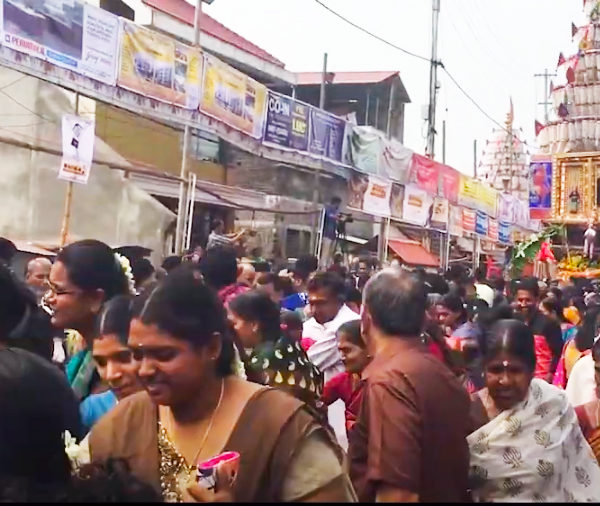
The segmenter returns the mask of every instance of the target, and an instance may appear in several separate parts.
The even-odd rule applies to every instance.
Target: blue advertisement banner
[[[267,104],[266,122],[263,140],[267,143],[300,151],[308,151],[309,123],[309,116],[310,106],[280,94],[269,91],[268,95]]]
[[[487,236],[488,234],[488,218],[487,214],[482,211],[478,210],[476,212],[476,218],[475,231],[478,235]]]
[[[499,238],[499,242],[503,244],[507,244],[510,243],[510,224],[506,222],[500,222],[499,225],[499,232],[498,234]]]
[[[309,148],[310,153],[328,158],[335,161],[342,162],[346,123],[343,119],[321,110],[311,107],[310,111],[311,117],[310,125]]]

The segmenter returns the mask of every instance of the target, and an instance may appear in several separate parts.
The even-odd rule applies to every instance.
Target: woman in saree
[[[473,396],[472,415],[476,430],[467,437],[470,451],[470,479],[473,498],[479,502],[559,502],[600,501],[600,468],[580,429],[575,412],[563,391],[534,376],[535,362],[534,337],[531,331],[524,323],[514,320],[502,320],[494,325],[485,345],[484,362],[486,387]]]
[[[600,401],[598,398],[590,402],[576,407],[575,409],[583,434],[590,445],[599,463],[600,463]],[[592,356],[594,363],[594,368],[596,388],[596,392],[597,398],[600,391],[600,340],[597,339],[592,348]]]
[[[92,357],[92,344],[98,329],[98,318],[104,303],[115,296],[129,294],[131,289],[129,281],[122,267],[119,259],[108,245],[96,240],[84,240],[70,244],[59,252],[51,270],[48,285],[48,291],[44,297],[46,303],[52,310],[52,325],[59,329],[73,329],[82,335],[86,347],[71,357],[66,366],[67,378],[80,402],[92,393],[98,393],[107,389],[102,384]]]
[[[281,327],[280,309],[267,294],[260,291],[250,291],[232,299],[228,307],[228,314],[234,330],[245,348],[251,351],[246,358],[246,372],[249,378],[261,384],[285,390],[317,410],[323,387],[323,376],[308,358],[301,346],[300,340],[294,338]]]
[[[243,380],[232,373],[233,345],[227,334],[226,312],[216,293],[186,269],[178,268],[161,281],[155,289],[135,299],[128,344],[139,367],[137,374],[145,390],[124,399],[94,426],[90,438],[91,461],[102,461],[110,457],[125,459],[133,474],[159,491],[167,502],[196,501],[206,502],[223,501],[271,502],[276,501],[354,501],[355,495],[346,472],[342,468],[343,454],[333,439],[302,402],[282,391]],[[197,465],[227,451],[239,453],[239,469],[233,481],[223,480],[221,473],[217,472],[217,491],[204,489],[196,481]]]

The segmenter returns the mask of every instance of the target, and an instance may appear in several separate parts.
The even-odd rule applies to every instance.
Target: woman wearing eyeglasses
[[[178,268],[161,281],[155,289],[135,299],[128,343],[138,367],[138,377],[146,390],[126,398],[96,424],[89,437],[92,461],[101,461],[112,457],[125,459],[134,475],[159,490],[167,502],[194,501],[206,502],[223,501],[271,502],[278,501],[352,501],[355,496],[347,475],[342,468],[342,453],[332,438],[301,401],[279,390],[248,382],[232,373],[233,345],[227,333],[226,312],[216,293],[185,269]],[[216,490],[203,489],[196,481],[197,465],[223,453],[236,451],[239,455],[239,469],[233,480],[225,480],[218,470]]]
[[[562,390],[534,376],[535,362],[534,336],[528,326],[518,320],[500,320],[492,328],[483,351],[486,388],[473,395],[472,416],[477,429],[467,437],[470,451],[470,478],[473,497],[477,502],[563,502],[600,501],[600,470],[593,454],[580,429],[575,412]]]
[[[79,400],[83,400],[90,394],[104,390],[92,358],[92,343],[98,332],[98,318],[104,303],[117,295],[125,295],[130,293],[129,282],[118,259],[108,245],[96,240],[84,240],[70,244],[59,252],[51,270],[48,285],[48,291],[44,297],[44,303],[51,308],[52,316],[52,324],[55,328],[76,330],[84,338],[85,348],[72,357],[66,367],[67,377]]]

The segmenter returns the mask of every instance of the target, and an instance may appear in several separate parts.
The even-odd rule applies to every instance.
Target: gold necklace
[[[224,378],[221,382],[221,387],[219,399],[217,405],[214,410],[209,421],[209,423],[203,437],[200,445],[196,453],[192,462],[189,466],[194,470],[197,466],[197,461],[198,457],[205,445],[209,435],[218,410],[221,404],[223,398],[224,392]],[[176,447],[173,435],[174,435],[174,431],[172,429],[172,420],[171,420],[173,416],[171,411],[169,408],[169,418],[167,421],[167,434],[170,435],[171,442],[174,448],[179,455],[181,454]]]

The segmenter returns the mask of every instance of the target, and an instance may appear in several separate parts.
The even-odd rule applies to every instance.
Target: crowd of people
[[[23,280],[5,262],[0,264],[0,498],[6,501],[323,502],[600,501],[600,290],[591,282],[544,283],[534,278],[508,279],[458,267],[441,274],[395,266],[380,268],[366,258],[345,266],[343,257],[333,255],[331,265],[320,265],[317,257],[302,256],[288,269],[238,259],[235,240],[216,231],[206,249],[197,248],[182,257],[169,257],[156,269],[147,258],[128,261],[102,242],[86,239],[64,247],[53,260],[35,259],[28,263]],[[235,473],[217,465],[215,487],[205,488],[197,478],[201,465],[226,452],[239,454]]]

